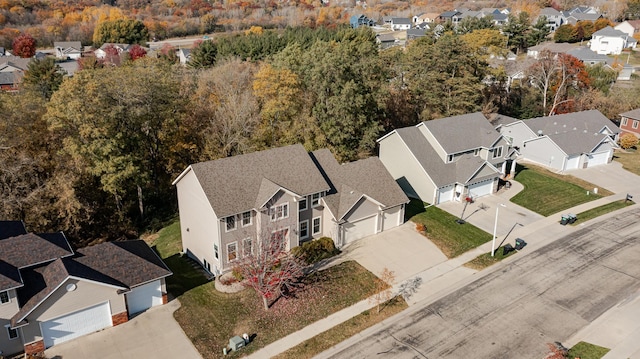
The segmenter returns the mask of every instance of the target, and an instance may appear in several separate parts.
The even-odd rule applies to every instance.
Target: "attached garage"
[[[486,180],[474,183],[468,186],[468,192],[470,196],[474,198],[489,195],[493,193],[494,183],[494,179]]]
[[[372,235],[376,233],[376,220],[377,214],[369,217],[352,222],[349,222],[342,224],[344,231],[344,238],[343,245],[346,245],[354,241],[364,237]]]
[[[163,304],[162,296],[161,281],[157,280],[131,289],[131,292],[126,294],[127,307],[130,314],[138,313],[148,309],[154,306]]]
[[[567,162],[565,167],[565,171],[566,170],[576,169],[579,168],[580,158],[582,156],[578,155],[574,155],[567,158]]]
[[[84,309],[50,320],[41,323],[41,331],[45,345],[47,348],[108,327],[112,326],[111,312],[108,301],[107,302]]]
[[[593,153],[588,156],[587,168],[588,167],[592,167],[600,165],[607,164],[610,157],[610,152],[608,151],[604,151],[606,152]]]
[[[449,185],[451,186],[447,186],[440,188],[439,187],[438,193],[437,204],[443,203],[446,202],[453,200],[454,190],[455,186],[453,185]]]

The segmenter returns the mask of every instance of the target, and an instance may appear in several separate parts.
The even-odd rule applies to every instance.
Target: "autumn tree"
[[[394,271],[392,271],[385,267],[380,274],[378,279],[377,277],[375,283],[376,284],[375,288],[376,292],[370,299],[377,308],[377,313],[379,313],[383,304],[387,302],[393,298],[393,284],[395,284],[395,279],[396,279]]]
[[[36,41],[31,35],[24,33],[15,38],[12,43],[13,53],[15,55],[24,58],[29,58],[34,56],[36,51]]]
[[[53,58],[46,58],[44,59],[36,59],[30,62],[22,80],[24,85],[31,88],[41,95],[44,99],[49,100],[54,92],[58,89],[64,78],[64,70],[57,64]]]
[[[626,5],[626,9],[625,9],[623,14],[625,19],[628,20],[640,19],[640,0],[627,0]]]
[[[145,57],[147,53],[146,50],[139,45],[135,43],[129,50],[129,55],[131,60],[134,61],[138,59],[143,58]]]
[[[100,46],[104,43],[142,44],[143,42],[148,40],[148,31],[144,23],[138,20],[122,19],[117,19],[119,20],[107,21],[98,24],[95,29],[93,37],[94,46]]]
[[[639,139],[634,134],[630,133],[624,133],[624,134],[620,136],[619,143],[620,143],[620,147],[626,150],[634,147],[638,145]]]

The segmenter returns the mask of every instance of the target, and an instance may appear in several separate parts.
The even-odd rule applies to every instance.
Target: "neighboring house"
[[[566,15],[565,17],[567,25],[568,24],[575,25],[579,22],[584,21],[594,22],[601,18],[604,18],[602,14],[580,13],[572,13],[574,14]]]
[[[257,152],[190,165],[173,183],[177,189],[183,250],[188,256],[196,260],[208,271],[217,275],[232,269],[235,261],[258,250],[257,241],[269,236],[284,239],[287,251],[303,242],[326,236],[332,238],[337,246],[341,247],[359,239],[401,225],[404,219],[404,207],[408,199],[378,159],[374,157],[340,165],[326,148],[309,154],[301,144]]]
[[[510,123],[501,123],[497,127],[500,132],[518,151],[523,159],[560,171],[591,167],[611,162],[616,144],[619,128],[597,110],[579,112],[521,120],[516,120]]]
[[[21,82],[25,72],[28,68],[28,64],[32,61],[32,58],[22,58],[15,56],[4,56],[0,58],[0,90],[3,91],[13,92],[18,90],[18,86]]]
[[[616,55],[621,53],[624,48],[636,48],[637,40],[625,33],[608,26],[594,33],[590,42],[590,49],[600,54],[608,55],[612,54]]]
[[[127,322],[130,316],[154,306],[166,303],[165,277],[172,274],[151,248],[142,240],[103,243],[81,249],[74,253],[62,232],[42,234],[27,233],[22,223],[2,221],[0,225],[0,292],[0,326],[4,326],[4,334],[0,335],[0,350],[5,354],[13,354],[24,350],[26,354],[41,353],[47,348],[102,329]]]
[[[391,28],[395,31],[400,31],[407,30],[411,28],[411,19],[407,18],[399,18],[395,17],[391,19]]]
[[[630,81],[632,76],[635,72],[635,68],[631,65],[629,64],[625,64],[618,74],[617,81]]]
[[[190,49],[186,49],[182,48],[176,51],[180,62],[182,65],[186,65],[190,60],[190,54],[191,50]]]
[[[451,201],[460,201],[469,197],[474,198],[489,195],[495,192],[500,180],[505,180],[515,173],[516,162],[511,160],[514,155],[510,145],[480,112],[422,122],[415,126],[397,129],[378,139],[380,160],[409,197],[419,198],[425,202],[436,204]]]
[[[375,25],[375,21],[361,14],[359,14],[351,16],[350,20],[350,24],[352,28],[357,28],[361,26],[373,26]]]
[[[576,44],[564,43],[547,42],[527,48],[527,56],[536,59],[538,59],[541,52],[545,50],[551,52],[554,56],[562,53],[567,53],[572,50],[576,48]]]
[[[550,7],[540,10],[538,18],[541,16],[545,16],[547,20],[547,27],[553,32],[560,26],[566,23],[566,19],[561,12]]]
[[[380,34],[376,35],[376,41],[379,45],[380,49],[384,49],[399,45],[399,41],[396,38],[393,33],[383,33],[385,34]]]
[[[72,77],[79,69],[79,64],[77,60],[67,60],[69,61],[58,62],[57,65],[61,67],[67,75],[67,76]]]
[[[0,91],[14,92],[18,90],[18,85],[21,81],[21,77],[19,73],[13,72],[0,72]]]
[[[586,65],[593,65],[602,64],[611,68],[613,64],[614,60],[606,55],[599,54],[586,47],[578,47],[567,51],[567,55],[568,54],[576,58]]]
[[[629,20],[621,23],[615,26],[614,29],[621,31],[628,35],[629,37],[633,37],[640,32],[640,20]]]
[[[82,46],[80,41],[73,41],[71,42],[54,42],[55,54],[56,58],[65,60],[68,59],[72,59],[76,60],[82,57]]]
[[[432,23],[436,21],[439,15],[438,13],[426,13],[413,17],[413,21],[414,25],[419,25],[425,23]]]
[[[426,36],[426,34],[425,30],[420,28],[415,28],[417,29],[411,29],[407,30],[407,40],[413,40],[422,37]]]
[[[640,138],[640,109],[636,109],[620,114],[621,118],[620,126],[620,130],[626,133],[631,133],[635,135]]]
[[[119,56],[123,53],[128,51],[131,46],[132,45],[126,44],[108,43],[104,43],[100,48],[94,51],[95,56],[99,59],[103,59],[108,55],[105,51],[106,48],[112,46],[117,50]]]
[[[451,11],[447,11],[440,14],[437,21],[440,23],[450,22],[454,24],[456,24],[461,20],[460,16],[462,15],[462,12],[455,10]]]

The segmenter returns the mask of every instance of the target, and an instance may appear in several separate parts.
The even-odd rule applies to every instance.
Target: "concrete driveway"
[[[379,277],[385,267],[394,272],[397,284],[401,282],[416,275],[416,274],[447,260],[446,256],[429,240],[415,230],[415,223],[407,222],[402,225],[369,237],[363,238],[343,248],[343,258],[354,260]]]
[[[174,299],[165,305],[153,308],[134,317],[126,323],[97,332],[53,347],[45,351],[46,358],[56,359],[83,359],[90,358],[113,359],[140,358],[202,358],[173,317],[173,312],[179,308],[180,304],[178,300]]]
[[[448,212],[457,217],[462,216],[464,220],[481,229],[488,233],[493,234],[496,218],[496,210],[499,206],[497,229],[497,236],[502,236],[507,234],[521,225],[527,225],[545,217],[523,207],[516,205],[508,200],[522,190],[523,186],[519,183],[512,180],[512,185],[510,189],[503,189],[499,192],[493,195],[477,198],[474,202],[467,205],[466,210],[464,202],[449,201],[437,206],[439,208]],[[499,205],[504,204],[504,207]]]
[[[611,163],[606,165],[596,166],[591,168],[571,170],[565,173],[592,183],[600,188],[605,188],[615,193],[630,193],[640,196],[640,177],[622,168],[622,164],[618,162],[614,161]]]

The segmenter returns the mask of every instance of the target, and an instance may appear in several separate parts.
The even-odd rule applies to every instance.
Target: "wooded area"
[[[279,35],[267,30],[207,44],[213,57],[193,68],[174,64],[169,57],[129,59],[120,66],[86,67],[64,80],[53,61],[33,61],[18,93],[0,93],[0,154],[1,218],[25,220],[33,231],[65,231],[77,246],[92,241],[138,236],[141,230],[157,227],[176,212],[175,191],[171,183],[188,164],[289,144],[302,143],[309,151],[328,146],[342,162],[375,155],[377,137],[395,128],[412,125],[420,121],[483,110],[524,118],[548,114],[553,103],[555,113],[596,108],[612,119],[620,113],[640,106],[640,87],[610,89],[611,74],[602,69],[586,67],[572,58],[543,56],[526,71],[547,86],[533,86],[527,81],[507,86],[504,68],[487,66],[488,48],[499,49],[507,40],[498,30],[480,29],[464,34],[449,32],[437,38],[427,37],[411,42],[405,52],[398,47],[380,52],[370,29],[294,28]]]

